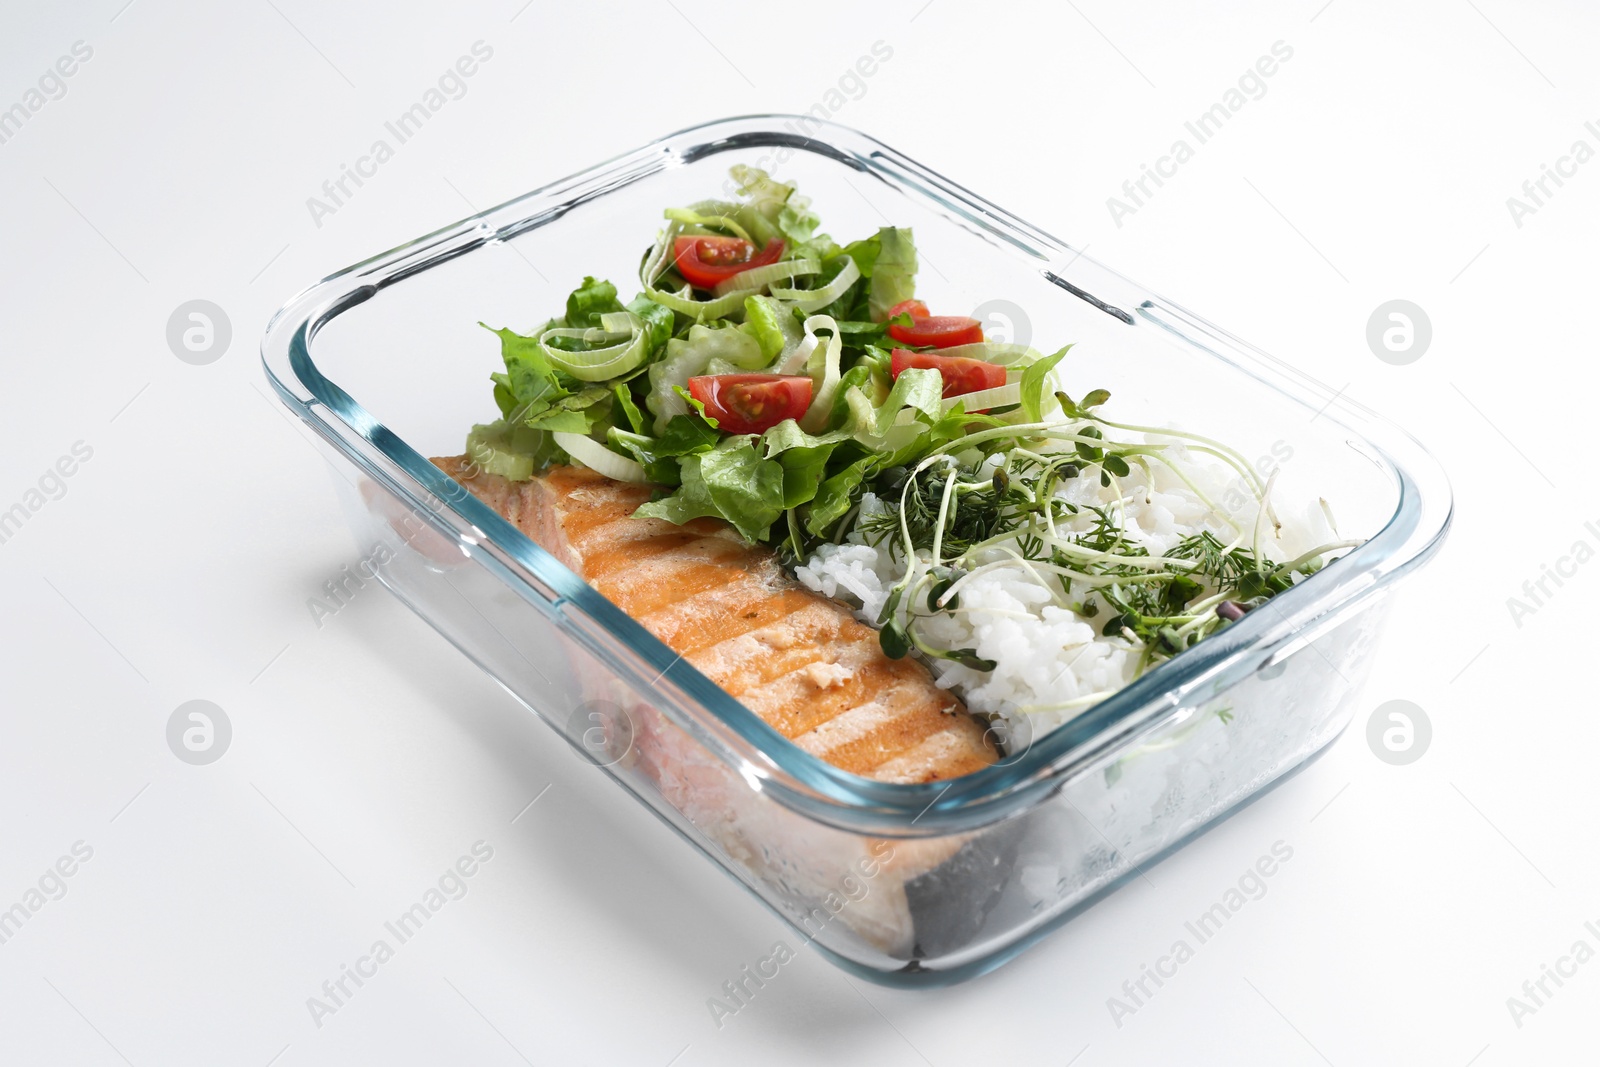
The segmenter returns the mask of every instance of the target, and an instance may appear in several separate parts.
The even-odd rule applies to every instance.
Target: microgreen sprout
[[[937,649],[918,630],[932,615],[961,612],[960,591],[969,580],[990,570],[1022,564],[1105,637],[1120,638],[1137,654],[1136,674],[1179,653],[1320,569],[1327,553],[1354,545],[1349,540],[1324,544],[1281,564],[1266,553],[1280,526],[1271,502],[1277,473],[1263,480],[1235,451],[1198,434],[1110,422],[1095,412],[1110,396],[1096,389],[1077,402],[1064,392],[1054,394],[1063,414],[1055,420],[981,428],[907,466],[880,475],[876,488],[887,495],[882,508],[862,518],[857,527],[870,544],[885,545],[904,568],[880,614],[882,648],[897,659],[914,651],[984,671],[994,667],[974,651]],[[1122,479],[1131,478],[1136,464],[1148,482],[1158,465],[1189,487],[1233,533],[1227,542],[1210,528],[1186,537],[1158,555],[1130,534]],[[1241,475],[1255,498],[1255,521],[1245,530],[1211,502],[1169,453],[1178,449],[1213,456]],[[1149,435],[1144,442],[1113,440],[1107,430]],[[1097,503],[1079,479],[1092,477],[1103,490]],[[1150,488],[1134,489],[1148,503]]]

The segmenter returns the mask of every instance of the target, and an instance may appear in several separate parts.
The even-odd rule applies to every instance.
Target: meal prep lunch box
[[[841,967],[884,984],[911,986],[957,982],[998,966],[1149,864],[1223,818],[1322,751],[1351,720],[1394,584],[1436,552],[1451,520],[1451,493],[1441,469],[1414,440],[1380,418],[868,137],[809,117],[758,115],[687,129],[365,261],[309,287],[274,316],[261,345],[267,373],[280,399],[310,427],[343,477],[334,478],[361,551],[388,550],[379,577],[400,598],[560,734]],[[460,453],[468,428],[496,417],[488,375],[500,367],[498,342],[477,323],[528,330],[560,306],[578,278],[566,264],[613,279],[626,299],[664,207],[733,196],[732,164],[759,166],[811,198],[835,238],[911,225],[922,263],[918,292],[937,306],[1008,324],[1009,339],[1049,350],[1076,342],[1061,369],[1070,392],[1109,388],[1120,420],[1207,433],[1278,473],[1275,500],[1327,501],[1343,537],[1365,539],[1343,558],[996,765],[959,779],[914,785],[878,782],[837,769],[789,742],[427,460]]]

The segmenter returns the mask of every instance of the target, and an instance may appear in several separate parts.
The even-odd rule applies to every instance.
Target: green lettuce
[[[824,285],[842,270],[846,258],[854,261],[862,277],[846,294],[822,311],[841,323],[841,333],[846,322],[857,323],[850,332],[867,335],[860,338],[860,344],[880,343],[888,326],[884,321],[890,308],[915,296],[915,280],[918,264],[912,232],[909,228],[883,227],[873,236],[847,244],[835,258],[823,260],[823,272],[815,285]]]
[[[568,386],[575,383],[553,367],[535,337],[526,337],[508,329],[490,330],[501,338],[502,357],[506,370],[503,374],[493,376],[497,386],[497,399],[501,399],[502,414],[508,417],[516,410],[526,413],[540,411],[573,391]],[[503,399],[498,395],[503,390]]]
[[[586,328],[599,327],[602,314],[618,312],[625,310],[618,299],[617,290],[611,282],[586,276],[582,284],[569,295],[566,304],[565,326],[573,328]]]
[[[612,412],[613,392],[603,386],[592,385],[558,399],[537,413],[525,416],[524,423],[527,427],[554,432],[588,434],[600,423],[607,422]]]
[[[850,510],[864,480],[868,474],[877,472],[880,457],[869,455],[854,461],[832,473],[820,483],[806,512],[805,529],[811,536],[822,537]]]
[[[877,235],[880,247],[873,265],[868,300],[868,312],[873,321],[882,321],[893,306],[915,297],[915,278],[918,268],[918,262],[910,228],[883,227]]]
[[[567,297],[562,315],[528,336],[498,329],[504,371],[492,375],[500,422],[474,428],[468,446],[484,469],[518,479],[568,456],[555,442],[557,433],[578,434],[632,458],[661,492],[637,513],[679,523],[710,516],[728,521],[745,537],[803,555],[809,539],[831,535],[876,479],[960,442],[973,428],[1008,424],[994,414],[968,414],[959,402],[944,411],[943,382],[936,370],[913,368],[891,375],[888,309],[914,297],[919,262],[911,229],[887,226],[842,248],[819,229],[819,218],[796,189],[759,169],[733,167],[737,198],[667,210],[673,233],[721,232],[744,236],[761,246],[782,239],[785,259],[813,258],[821,268],[786,284],[782,300],[765,291],[712,306],[704,302],[680,304],[641,293],[625,305],[612,282],[587,275]],[[803,421],[786,420],[761,435],[728,435],[685,388],[693,376],[766,371],[788,362],[805,339],[803,324],[812,315],[827,315],[835,323],[805,364],[818,389]],[[991,360],[1020,372],[1020,411],[1005,418],[1039,420],[1058,400],[1070,416],[1105,398],[1093,392],[1079,405],[1050,392],[1048,376],[1066,351],[1026,366],[1037,353],[998,345]],[[670,247],[658,244],[655,263],[670,264]],[[635,332],[625,336],[619,313],[625,311]],[[836,283],[844,272],[860,277],[845,287]]]
[[[702,412],[691,411],[686,414],[674,416],[668,423],[664,431],[653,441],[651,450],[655,455],[663,457],[675,457],[709,451],[716,446],[721,434],[715,422],[704,417]]]
[[[747,539],[757,542],[766,540],[772,525],[784,511],[784,472],[781,463],[763,458],[755,446],[755,435],[727,436],[712,450],[680,457],[681,485],[672,495],[642,505],[635,514],[646,517],[655,517],[679,524],[704,516],[718,516],[735,526]]]
[[[778,182],[761,169],[736,164],[729,172],[747,201],[735,217],[755,235],[759,234],[763,245],[773,237],[781,236],[793,247],[813,242],[820,219],[811,209],[807,198],[796,195],[794,186]]]
[[[1068,345],[1050,356],[1035,361],[1024,369],[1020,381],[1020,403],[1027,422],[1040,422],[1045,412],[1044,395],[1050,372],[1065,356],[1072,346]]]
[[[649,359],[654,359],[672,335],[675,321],[673,311],[640,293],[626,306],[626,310],[631,312],[643,322],[650,351]]]
[[[746,297],[744,305],[745,321],[741,328],[757,341],[764,359],[768,365],[776,361],[781,354],[798,344],[804,334],[793,314],[787,313],[773,298],[757,295]]]

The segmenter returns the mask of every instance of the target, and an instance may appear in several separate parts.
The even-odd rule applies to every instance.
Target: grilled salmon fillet
[[[994,763],[997,753],[978,722],[914,660],[890,660],[881,650],[876,631],[856,620],[846,607],[786,577],[770,549],[747,544],[729,524],[710,518],[680,525],[632,515],[652,495],[651,487],[617,482],[580,467],[560,467],[524,483],[478,471],[465,455],[432,461],[792,742],[839,768],[882,781],[912,783],[959,777]]]

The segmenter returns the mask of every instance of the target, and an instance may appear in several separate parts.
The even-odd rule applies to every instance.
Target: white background
[[[33,6],[7,0],[0,28],[0,107],[10,106],[80,39],[94,55],[0,152],[0,510],[16,502],[79,440],[94,455],[0,552],[0,908],[15,902],[80,839],[94,854],[0,951],[0,1062],[22,1064],[670,1063],[1487,1065],[1593,1063],[1600,963],[1589,963],[1518,1027],[1505,1002],[1600,919],[1592,665],[1600,565],[1585,566],[1519,627],[1505,603],[1600,520],[1593,488],[1597,161],[1516,226],[1505,202],[1600,119],[1593,6],[1484,0],[1185,3],[742,3],[732,0],[330,5],[298,0],[115,0]],[[1320,763],[990,976],[946,991],[896,992],[851,979],[807,951],[719,1030],[705,1000],[789,931],[589,767],[386,593],[374,588],[318,629],[305,602],[359,554],[342,526],[322,460],[266,393],[255,345],[272,310],[318,276],[487,206],[684,126],[729,114],[810,109],[877,40],[894,55],[836,115],[1401,422],[1444,459],[1457,489],[1457,525],[1442,555],[1401,596],[1357,722]],[[1247,908],[1138,1013],[1115,1026],[1106,1002],[1279,839],[1295,854]],[[315,225],[305,202],[480,38],[495,54],[455,100],[334,215]],[[305,1002],[479,839],[495,853],[455,900],[319,1028]],[[1144,207],[1115,226],[1105,203],[1280,39],[1295,50],[1268,87]],[[1363,336],[1372,309],[1393,297],[1414,300],[1432,316],[1433,346],[1409,367],[1380,363]],[[1432,717],[1433,746],[1410,767],[1384,765],[1364,743],[1367,710],[1403,697]],[[195,697],[216,701],[233,721],[233,746],[215,765],[186,766],[165,745],[167,716]],[[195,297],[217,302],[233,323],[232,348],[209,367],[180,363],[164,341],[168,314]]]

